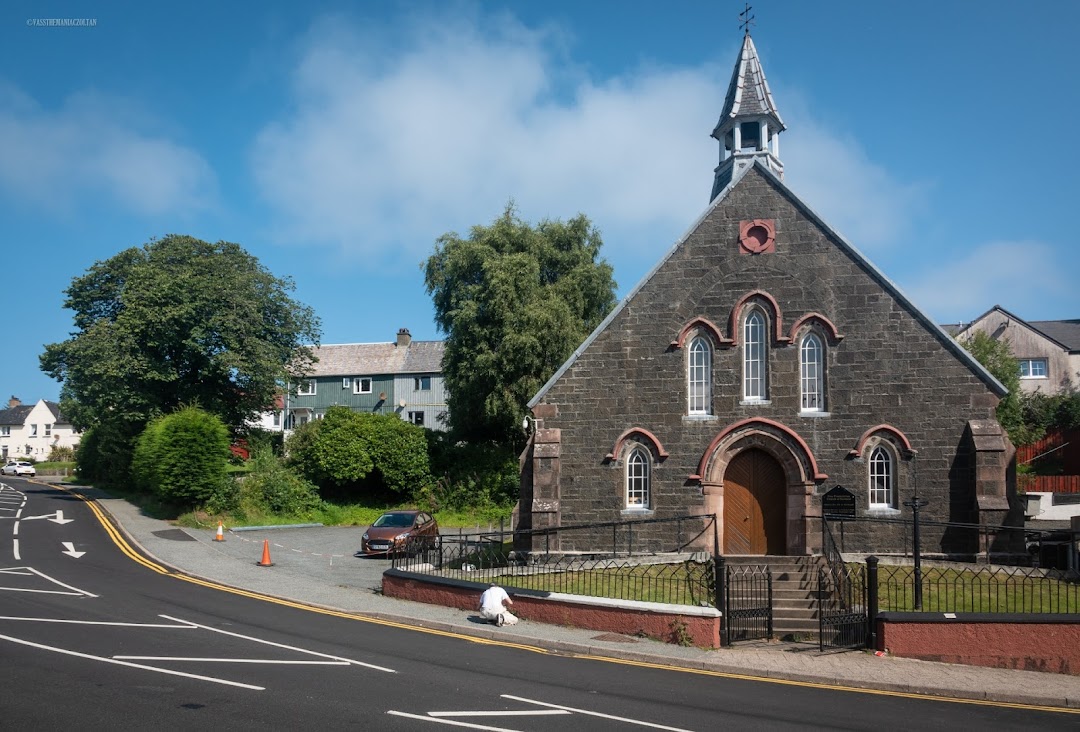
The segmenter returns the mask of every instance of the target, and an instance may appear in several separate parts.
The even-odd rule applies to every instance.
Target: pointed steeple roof
[[[735,120],[740,117],[765,117],[771,122],[770,126],[778,132],[786,129],[773,100],[756,48],[748,31],[744,36],[741,52],[730,81],[723,109],[712,136],[719,140],[723,141],[723,134],[735,124]]]
[[[731,79],[720,118],[711,134],[720,144],[720,162],[714,172],[714,181],[710,200],[714,199],[728,186],[739,171],[759,160],[782,179],[784,166],[779,156],[779,135],[786,129],[777,110],[755,47],[747,30]]]

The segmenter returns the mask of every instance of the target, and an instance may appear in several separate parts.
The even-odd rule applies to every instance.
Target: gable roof
[[[1080,353],[1080,319],[1037,321],[1027,321],[999,305],[995,305],[968,324],[942,326],[948,332],[957,336],[969,330],[993,312],[999,312],[1011,320],[1026,327],[1070,353]]]
[[[26,419],[34,405],[19,405],[21,406],[11,407],[0,411],[0,425],[7,426],[20,426],[24,424]]]
[[[964,364],[998,396],[1006,396],[1008,389],[999,381],[965,349],[910,300],[897,285],[796,195],[771,171],[756,159],[752,166],[748,166],[737,173],[730,184],[707,206],[705,210],[647,274],[619,303],[530,400],[527,406],[531,408],[537,405],[552,387],[591,344],[699,227],[710,213],[727,199],[731,192],[753,168],[764,175],[791,204],[820,228],[850,256],[863,267],[878,284],[910,311],[931,335]]]
[[[1042,321],[1028,321],[1028,325],[1062,346],[1071,353],[1080,353],[1080,318],[1070,320]]]
[[[0,425],[7,426],[20,426],[25,424],[28,417],[32,410],[36,407],[38,403],[33,404],[25,404],[0,410]],[[51,414],[55,424],[68,424],[68,420],[61,414],[59,406],[56,402],[45,400],[41,400],[39,403],[44,403]]]
[[[440,373],[444,341],[413,341],[406,345],[398,345],[394,343],[326,344],[311,349],[318,360],[313,366],[310,375],[314,377],[400,374],[411,373]]]

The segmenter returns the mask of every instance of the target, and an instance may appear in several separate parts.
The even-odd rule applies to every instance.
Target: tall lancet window
[[[869,462],[869,504],[871,508],[895,508],[894,473],[894,463],[891,453],[881,445],[872,450]]]
[[[626,461],[625,483],[626,487],[626,508],[631,509],[650,509],[651,498],[650,473],[650,460],[644,448],[636,447],[630,453]]]
[[[688,355],[688,415],[706,415],[711,413],[711,370],[712,350],[706,338],[702,337],[696,337],[691,342]]]
[[[743,398],[747,401],[763,401],[767,399],[766,344],[766,321],[764,316],[759,310],[752,310],[745,318],[743,326]]]
[[[801,411],[816,412],[825,410],[824,377],[824,351],[821,339],[815,333],[808,333],[802,340],[800,347],[800,359]]]

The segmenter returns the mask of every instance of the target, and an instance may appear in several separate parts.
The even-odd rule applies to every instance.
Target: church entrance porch
[[[782,466],[772,456],[760,449],[751,449],[737,455],[728,465],[724,475],[723,554],[747,555],[786,554],[786,478]]]
[[[812,554],[821,547],[807,532],[808,519],[821,515],[812,501],[815,485],[828,478],[818,468],[816,461],[806,444],[798,434],[782,423],[762,418],[751,418],[730,424],[716,435],[703,453],[699,467],[704,509],[717,517],[718,548],[724,555],[799,555]]]

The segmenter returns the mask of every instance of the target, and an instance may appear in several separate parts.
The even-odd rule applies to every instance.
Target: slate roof
[[[751,169],[756,169],[770,180],[785,197],[804,215],[815,223],[857,262],[861,264],[874,280],[912,313],[915,317],[942,345],[962,362],[994,392],[999,396],[1006,396],[1008,389],[1002,384],[965,349],[920,309],[880,270],[786,186],[781,179],[758,159],[752,165],[740,170],[729,185],[707,207],[703,213],[633,289],[619,303],[530,400],[527,407],[534,408],[582,354],[697,229],[713,209],[723,203],[731,192]]]
[[[764,115],[770,117],[779,132],[786,129],[776,107],[755,47],[750,35],[747,33],[744,38],[739,60],[735,67],[729,85],[723,108],[718,122],[712,136],[722,139],[722,130],[726,131],[735,117],[742,116]]]
[[[1061,345],[1071,353],[1080,353],[1080,318],[1070,320],[1040,321],[1027,321],[1029,326]]]
[[[440,373],[444,343],[440,341],[413,341],[407,345],[399,346],[395,343],[327,344],[312,349],[318,361],[314,364],[311,375],[316,377],[331,376],[376,375],[415,373]]]
[[[37,404],[22,404],[18,406],[0,410],[0,425],[7,426],[19,426],[24,425],[29,414]],[[61,414],[58,404],[47,400],[43,400],[53,416],[55,423],[60,424],[68,424],[68,420]]]
[[[22,405],[0,410],[0,425],[11,426],[20,426],[24,424],[26,419],[34,405]]]

